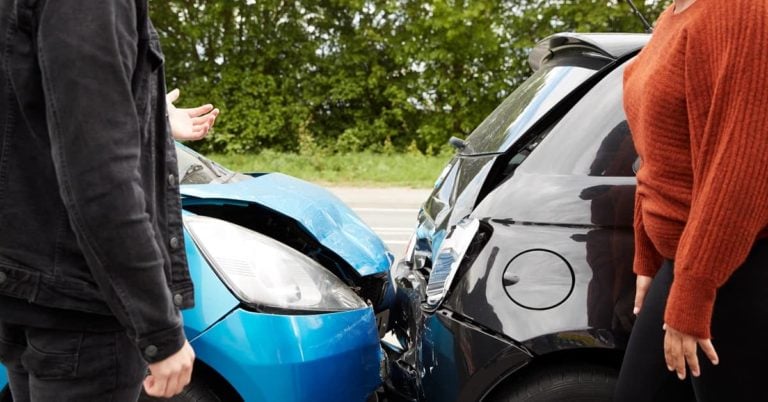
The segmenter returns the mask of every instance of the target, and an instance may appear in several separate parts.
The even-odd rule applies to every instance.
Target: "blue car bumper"
[[[236,309],[221,321],[193,340],[192,344],[199,359],[221,374],[246,401],[271,402],[290,402],[309,401],[318,402],[363,402],[380,386],[380,362],[382,357],[372,309],[366,309],[330,314],[291,316],[262,314]],[[0,366],[0,391],[7,385],[6,370]]]
[[[313,401],[317,402],[364,401],[380,386],[380,363],[382,355],[376,330],[374,314],[371,308],[327,314],[291,316],[263,314],[237,309],[192,342],[198,358],[220,373],[238,391],[245,401],[276,402]]]

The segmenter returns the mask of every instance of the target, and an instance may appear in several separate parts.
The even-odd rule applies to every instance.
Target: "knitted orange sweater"
[[[627,69],[624,78],[624,102],[628,120],[642,164],[637,176],[638,181],[635,210],[635,256],[634,269],[637,274],[654,276],[664,258],[675,261],[675,276],[665,310],[665,323],[679,331],[702,338],[710,338],[710,322],[717,290],[745,260],[754,242],[768,225],[768,76],[768,2],[751,0],[698,0],[687,9],[675,15],[671,6],[659,17],[652,39]]]

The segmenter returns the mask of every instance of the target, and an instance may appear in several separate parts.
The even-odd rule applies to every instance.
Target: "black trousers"
[[[678,380],[676,374],[667,370],[663,352],[664,333],[662,329],[665,306],[673,278],[673,263],[667,260],[653,280],[631,334],[617,385],[616,398],[617,402],[664,401],[733,402],[750,401],[768,401],[768,240],[760,240],[755,245],[746,261],[717,292],[711,327],[712,341],[720,360],[719,365],[714,366],[699,349],[698,358],[701,369],[701,377],[693,378],[688,369],[686,381]]]
[[[7,368],[13,402],[79,402],[96,401],[133,402],[137,401],[147,369],[140,352],[129,339],[124,331],[96,332],[68,331],[21,326],[0,322],[0,360]]]

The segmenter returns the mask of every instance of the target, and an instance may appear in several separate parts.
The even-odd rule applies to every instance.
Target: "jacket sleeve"
[[[768,30],[768,7],[762,2],[735,1],[727,6],[732,14],[718,23],[706,40],[690,41],[686,66],[686,97],[689,103],[690,136],[693,178],[692,207],[675,256],[675,275],[665,313],[665,322],[677,330],[701,338],[710,338],[710,323],[717,290],[746,259],[760,231],[768,222],[768,116],[764,103],[768,96],[768,63],[761,57]],[[705,116],[693,116],[696,110],[708,111]],[[694,105],[706,99],[710,104]]]
[[[174,307],[164,272],[164,261],[147,210],[139,169],[140,157],[140,126],[131,84],[137,60],[137,14],[135,2],[130,0],[47,0],[40,14],[37,33],[37,53],[43,82],[51,150],[60,190],[73,229],[94,278],[111,310],[126,328],[149,362],[162,360],[178,351],[185,340],[179,311]]]
[[[633,268],[634,274],[654,277],[660,268],[663,258],[657,250],[647,234],[643,223],[642,214],[642,195],[636,192],[635,196],[634,219],[634,242],[635,250]]]

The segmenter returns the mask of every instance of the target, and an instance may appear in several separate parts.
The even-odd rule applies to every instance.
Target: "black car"
[[[538,43],[528,59],[534,73],[464,140],[451,139],[459,151],[440,176],[433,191],[419,213],[418,226],[403,259],[391,269],[398,293],[382,342],[388,358],[388,390],[391,399],[439,401],[507,401],[610,400],[633,322],[634,276],[632,272],[635,172],[639,164],[622,106],[622,78],[625,67],[650,37],[645,34],[558,34]]]

